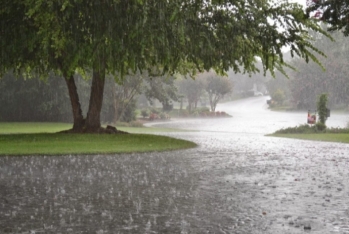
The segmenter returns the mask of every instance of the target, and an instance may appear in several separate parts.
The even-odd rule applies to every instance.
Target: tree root
[[[123,131],[119,130],[118,131],[116,127],[109,125],[108,124],[106,128],[101,127],[92,129],[85,128],[79,129],[73,129],[65,130],[58,133],[68,133],[91,134],[128,134],[130,133]]]

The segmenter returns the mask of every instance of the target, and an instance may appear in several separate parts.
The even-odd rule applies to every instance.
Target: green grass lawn
[[[0,134],[4,134],[27,133],[54,133],[72,128],[72,123],[60,123],[32,122],[25,123],[19,122],[0,122]],[[185,130],[167,128],[145,127],[122,127],[116,126],[118,130],[125,131],[131,133],[145,133],[166,132],[180,132]]]
[[[280,137],[298,139],[308,140],[321,141],[334,142],[349,143],[349,134],[341,133],[318,133],[310,134],[312,133],[306,134],[308,133],[300,134],[294,134],[290,133],[286,134],[271,134],[267,136]]]
[[[134,134],[66,134],[56,132],[69,129],[73,125],[62,123],[0,123],[0,155],[56,155],[79,154],[105,154],[160,151],[184,149],[189,148],[196,147],[195,143],[183,140],[162,136],[147,134],[139,134],[139,132],[144,133],[172,131],[172,129],[139,128],[123,127],[117,129],[129,132],[137,132]]]

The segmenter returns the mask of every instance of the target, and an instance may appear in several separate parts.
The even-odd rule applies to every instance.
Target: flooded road
[[[200,146],[194,149],[171,152],[144,154],[47,157],[0,157],[0,233],[213,233],[349,233],[349,145],[345,144],[284,139],[263,136],[281,128],[303,124],[307,118],[305,113],[292,113],[272,112],[266,109],[266,97],[257,97],[219,105],[217,109],[231,114],[233,118],[182,120],[169,122],[162,126],[198,130],[194,132],[182,132],[166,133],[166,135],[190,140],[195,142]],[[348,115],[332,115],[326,125],[344,127],[349,119]]]

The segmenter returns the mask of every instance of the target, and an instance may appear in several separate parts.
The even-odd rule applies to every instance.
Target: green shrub
[[[129,125],[129,123],[125,122],[118,121],[116,124],[116,126],[121,127],[128,127]]]
[[[151,111],[151,113],[158,114],[161,112],[157,109],[155,108],[152,108]]]
[[[321,122],[317,122],[315,125],[315,129],[318,131],[322,131],[326,129],[326,125],[325,124]]]
[[[283,90],[279,89],[278,89],[273,93],[272,98],[278,105],[282,105],[285,100],[285,94]]]
[[[326,107],[328,99],[327,96],[327,94],[321,94],[319,97],[317,104],[317,109],[319,117],[319,122],[325,125],[325,123],[327,119],[327,107]]]
[[[197,112],[200,113],[204,113],[202,112],[206,113],[204,112],[210,112],[210,109],[207,107],[199,107],[201,108],[197,108]]]
[[[143,123],[140,121],[131,121],[129,124],[130,127],[143,127]]]
[[[142,110],[141,113],[142,117],[145,118],[149,116],[149,114],[148,110]]]
[[[334,133],[345,134],[349,134],[349,128],[327,128],[326,125],[323,124],[319,122],[314,125],[315,126],[310,126],[306,124],[294,127],[284,128],[286,129],[281,129],[275,132],[275,134],[300,134],[305,133],[303,134],[310,133]]]
[[[328,128],[324,131],[327,133],[336,133],[349,134],[349,129],[348,127],[346,128]]]
[[[166,119],[166,114],[164,113],[160,113],[159,117],[160,115],[160,119],[163,119],[161,120]]]
[[[188,110],[183,110],[185,109],[181,110],[180,111],[180,116],[184,117],[188,117],[190,115]]]
[[[275,132],[276,134],[280,134],[297,133],[313,133],[315,132],[315,128],[308,125],[309,124],[305,124],[300,126],[285,128],[286,129],[281,129]]]

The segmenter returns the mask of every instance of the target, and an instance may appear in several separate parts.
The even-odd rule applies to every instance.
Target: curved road
[[[349,190],[348,186],[349,144],[306,141],[268,137],[263,136],[283,127],[294,126],[305,122],[306,113],[293,114],[270,111],[266,109],[266,97],[258,97],[222,104],[217,108],[231,114],[234,118],[182,120],[169,122],[164,126],[199,130],[194,132],[167,133],[167,135],[195,141],[199,146],[193,149],[162,153],[74,157],[70,156],[58,157],[0,157],[0,233],[206,233],[349,233]],[[328,120],[328,126],[344,126],[349,119],[347,115],[333,115]]]

